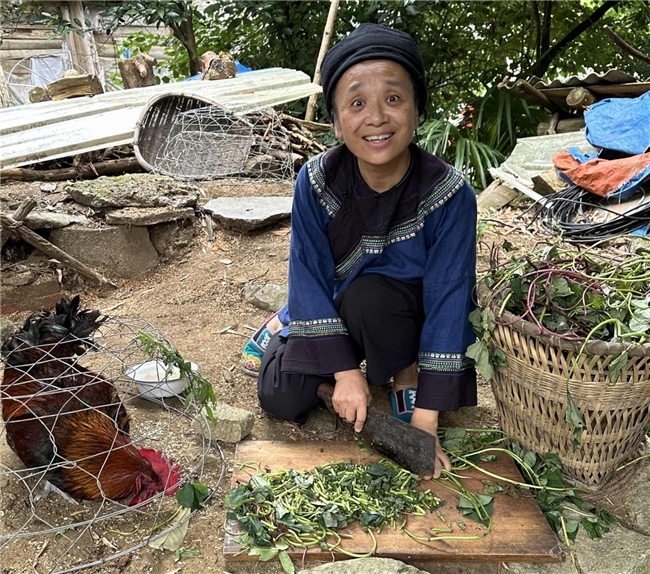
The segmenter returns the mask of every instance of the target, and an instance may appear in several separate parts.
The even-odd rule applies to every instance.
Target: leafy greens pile
[[[235,520],[243,531],[239,539],[251,554],[258,554],[261,560],[269,560],[277,555],[285,566],[288,559],[286,548],[306,548],[315,546],[325,550],[335,550],[353,555],[340,548],[341,538],[337,531],[357,521],[364,527],[373,539],[372,529],[378,530],[387,524],[394,528],[404,526],[408,515],[423,515],[438,507],[442,502],[429,490],[416,490],[418,476],[384,459],[370,466],[349,463],[333,463],[321,466],[309,471],[284,470],[252,476],[249,481],[232,489],[224,501],[228,509],[227,520]]]

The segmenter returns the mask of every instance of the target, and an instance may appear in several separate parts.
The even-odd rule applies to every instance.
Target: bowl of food
[[[130,367],[126,372],[126,376],[135,382],[142,398],[157,401],[164,398],[171,397],[180,397],[188,383],[188,377],[180,377],[180,370],[174,365],[171,367],[159,359],[155,359]],[[198,365],[191,363],[191,371],[198,371]]]

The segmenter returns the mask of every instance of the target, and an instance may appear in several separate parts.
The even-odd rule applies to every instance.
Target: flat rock
[[[203,207],[216,220],[232,228],[242,231],[249,231],[266,226],[286,218],[290,217],[293,197],[223,197],[209,200]]]
[[[89,220],[84,215],[76,215],[58,212],[42,211],[31,211],[25,219],[25,226],[32,230],[45,229],[56,229],[65,227],[76,223],[80,224],[89,223]]]
[[[13,333],[15,329],[13,323],[4,317],[0,317],[0,345],[2,345],[6,339],[8,339]]]
[[[99,269],[109,277],[131,278],[151,269],[158,264],[158,254],[151,241],[146,227],[130,225],[121,225],[101,228],[90,228],[74,226],[53,230],[51,234],[52,243],[81,262],[94,268]]]
[[[397,560],[386,558],[378,558],[372,557],[359,559],[341,561],[325,564],[303,571],[310,574],[420,574],[424,571]]]
[[[248,285],[244,286],[243,291],[244,299],[260,309],[265,310],[276,311],[280,309],[286,304],[288,296],[288,288],[284,286],[272,284],[262,285],[263,286]]]
[[[195,213],[192,207],[181,208],[167,207],[140,208],[128,207],[106,213],[105,218],[106,223],[113,225],[134,225],[143,226],[154,225],[162,223],[194,217]]]
[[[178,208],[196,205],[201,190],[193,184],[178,181],[170,177],[148,173],[144,174],[138,173],[111,177],[103,176],[93,180],[87,180],[71,183],[65,186],[65,191],[77,202],[98,209],[110,207],[157,207],[166,206]]]

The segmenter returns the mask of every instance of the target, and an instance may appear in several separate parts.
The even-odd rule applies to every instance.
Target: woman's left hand
[[[439,439],[437,435],[438,425],[439,411],[417,408],[417,406],[414,410],[410,424],[415,427],[428,432],[436,438],[436,456],[434,473],[433,478],[439,478],[443,467],[448,471],[451,471],[451,464],[449,458],[443,450]]]

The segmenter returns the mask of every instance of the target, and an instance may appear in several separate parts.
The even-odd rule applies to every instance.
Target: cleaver
[[[426,431],[416,428],[405,422],[372,407],[368,407],[367,419],[360,434],[363,443],[391,459],[399,465],[421,476],[432,476],[434,472],[436,445],[435,437]],[[336,414],[332,404],[333,386],[324,383],[318,386],[317,397],[324,401],[328,409]]]

